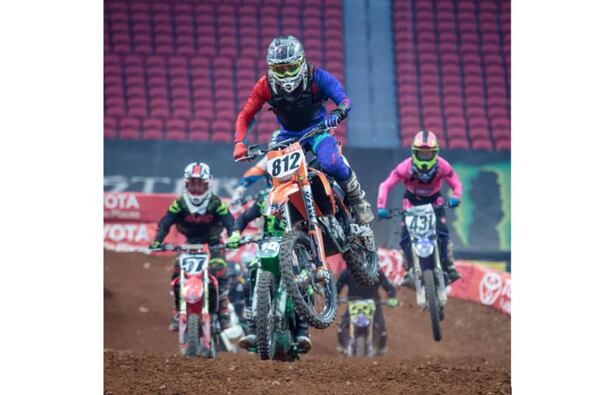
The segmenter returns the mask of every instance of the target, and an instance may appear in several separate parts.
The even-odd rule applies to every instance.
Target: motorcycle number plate
[[[260,252],[260,256],[263,257],[273,257],[278,255],[280,246],[279,242],[266,242],[261,245]]]
[[[268,173],[273,177],[278,179],[281,178],[285,178],[296,172],[300,167],[303,161],[303,153],[301,149],[289,152],[283,155],[268,159],[267,168]]]
[[[195,255],[182,256],[180,259],[180,265],[182,270],[187,273],[192,274],[196,274],[202,271],[208,261],[208,254],[197,254]]]
[[[413,236],[425,236],[435,232],[435,226],[436,218],[433,209],[429,204],[420,210],[420,206],[410,209],[407,213],[405,219],[405,223],[409,232]]]

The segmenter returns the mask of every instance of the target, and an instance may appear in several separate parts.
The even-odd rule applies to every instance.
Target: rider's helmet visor
[[[430,149],[417,149],[415,153],[417,159],[424,161],[426,161],[430,160],[434,158],[437,152],[436,150]]]

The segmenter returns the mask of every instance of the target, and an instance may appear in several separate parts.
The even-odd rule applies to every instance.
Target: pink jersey
[[[446,181],[453,191],[453,196],[460,199],[462,194],[462,183],[450,164],[442,157],[438,156],[438,170],[431,182],[427,183],[422,182],[413,174],[412,167],[412,159],[408,158],[400,163],[390,174],[387,179],[380,184],[377,202],[377,208],[385,208],[389,191],[397,184],[402,181],[408,191],[417,195],[426,197],[431,196],[440,191],[442,184],[442,180]]]

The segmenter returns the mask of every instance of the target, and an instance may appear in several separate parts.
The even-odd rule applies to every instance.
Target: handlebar
[[[403,216],[409,211],[402,208],[394,208],[387,211],[389,212],[389,216],[384,219],[390,219],[394,217]],[[444,209],[451,208],[453,209],[459,206],[451,206],[447,203],[442,204],[444,205],[433,206],[433,209],[436,210],[444,208]]]
[[[340,298],[342,299],[338,299],[338,304],[345,304],[349,302],[361,300],[367,300],[369,299],[359,298],[349,298],[351,299],[345,298]],[[380,301],[382,300],[374,302],[377,305],[387,305],[387,300],[385,301]]]
[[[270,143],[265,143],[254,145],[249,146],[247,156],[237,159],[236,162],[243,161],[250,161],[271,151],[278,150],[286,147],[296,142],[301,142],[320,133],[325,132],[329,132],[329,130],[335,128],[325,128],[322,124],[318,124],[315,128],[311,129],[310,131],[299,137],[291,137],[287,139],[280,141],[273,145],[269,147],[268,144]],[[261,146],[265,146],[266,144],[266,148],[261,148]]]
[[[205,244],[187,244],[175,245],[171,243],[165,243],[159,248],[155,249],[149,248],[150,252],[162,252],[166,251],[173,252],[190,251],[194,251],[202,249]],[[245,236],[240,239],[237,248],[247,244],[255,243],[259,242],[262,238],[255,236]],[[221,244],[209,245],[209,249],[234,249],[223,243],[219,243]]]

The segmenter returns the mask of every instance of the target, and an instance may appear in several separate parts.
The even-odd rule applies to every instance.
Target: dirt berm
[[[507,394],[511,392],[510,353],[510,318],[487,307],[451,298],[446,308],[446,319],[442,322],[443,340],[437,344],[432,338],[428,315],[416,308],[414,292],[402,288],[399,292],[400,305],[396,309],[385,308],[388,331],[389,354],[385,357],[348,359],[335,353],[336,325],[322,331],[312,329],[313,351],[294,364],[259,360],[256,355],[243,352],[238,354],[221,353],[216,360],[189,359],[178,356],[177,335],[166,331],[173,305],[169,293],[171,258],[105,251],[104,268],[104,392],[114,394],[196,394],[200,393],[233,394],[299,393],[304,394],[369,394],[373,393],[402,394]],[[342,305],[338,314],[338,323],[344,310]]]

